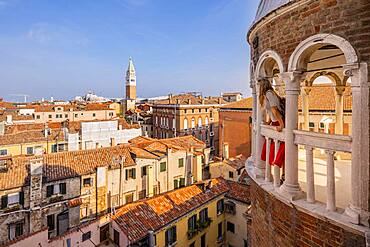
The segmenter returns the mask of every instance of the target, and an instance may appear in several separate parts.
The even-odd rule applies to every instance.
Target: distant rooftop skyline
[[[28,94],[30,100],[49,98],[68,100],[91,91],[100,96],[116,98],[125,96],[125,75],[130,55],[136,67],[138,97],[144,98],[191,91],[198,91],[206,95],[218,95],[222,92],[241,91],[245,96],[249,96],[249,48],[246,42],[246,32],[254,18],[259,1],[231,0],[188,0],[184,1],[152,0],[60,1],[34,0],[0,0],[0,29],[2,34],[0,38],[0,72],[1,96],[6,100],[23,101],[23,97],[13,94]]]

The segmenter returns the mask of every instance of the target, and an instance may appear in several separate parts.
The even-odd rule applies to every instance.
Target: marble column
[[[303,74],[299,72],[287,72],[279,74],[285,82],[286,86],[286,113],[285,136],[285,180],[279,191],[283,196],[291,200],[297,199],[302,197],[303,195],[298,182],[298,146],[294,142],[294,135],[293,131],[298,129],[298,98],[300,91],[300,82],[303,77]]]
[[[344,86],[336,86],[335,91],[336,91],[335,102],[335,114],[336,118],[335,129],[335,134],[339,134],[342,135],[343,133],[343,111],[344,105],[343,96],[345,88]]]
[[[351,194],[349,206],[345,210],[346,214],[350,216],[352,223],[358,224],[360,223],[369,227],[369,211],[370,207],[369,202],[369,187],[370,183],[369,178],[369,169],[370,165],[369,158],[369,93],[368,68],[366,63],[354,64],[348,64],[343,66],[344,72],[346,76],[351,78],[352,102],[352,149],[351,180]]]
[[[252,91],[253,106],[252,117],[252,142],[251,155],[253,162],[256,160],[256,121],[257,105],[258,101],[256,92],[256,88],[255,81],[252,80],[250,83],[250,87]]]
[[[265,118],[265,111],[259,102],[259,85],[257,82],[256,87],[256,92],[257,90],[256,97],[257,101],[256,102],[256,110],[257,108],[256,115],[256,126],[255,151],[255,155],[254,166],[255,164],[254,170],[254,174],[256,178],[264,178],[265,174],[265,162],[261,160],[260,156],[262,151],[263,146],[265,139],[261,134],[261,124],[264,122]]]
[[[311,90],[309,87],[305,87],[303,91],[302,89],[302,112],[304,121],[303,124],[303,130],[309,131],[309,94]]]

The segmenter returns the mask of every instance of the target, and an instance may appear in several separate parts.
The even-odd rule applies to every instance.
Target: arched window
[[[174,117],[172,120],[172,128],[176,128],[176,121]]]
[[[183,126],[184,124],[184,129],[188,129],[188,120],[186,119],[184,119]]]
[[[205,120],[205,125],[208,126],[208,117],[206,117]]]
[[[194,128],[195,128],[195,118],[192,118],[191,123],[191,127]]]
[[[201,127],[202,125],[202,120],[200,116],[198,119],[198,127]]]

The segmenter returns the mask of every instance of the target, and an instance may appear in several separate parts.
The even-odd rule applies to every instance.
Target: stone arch
[[[313,52],[323,45],[329,44],[334,45],[340,49],[344,54],[347,64],[352,64],[358,62],[358,57],[355,50],[349,42],[343,38],[333,34],[318,34],[310,37],[300,43],[296,48],[290,57],[288,65],[288,71],[292,72],[295,71],[301,71],[305,69],[307,65],[307,60]]]
[[[273,69],[271,62],[274,61],[278,65],[279,71],[280,73],[285,72],[285,68],[283,62],[283,61],[279,55],[275,51],[271,50],[267,50],[261,55],[258,61],[254,71],[254,78],[256,81],[261,77],[267,77],[270,75],[267,75],[263,69],[264,65],[270,66],[271,72],[273,72],[274,67]]]
[[[322,71],[318,72],[317,72],[314,74],[307,80],[306,85],[307,86],[312,86],[314,81],[319,77],[321,76],[325,76],[329,78],[336,86],[342,86],[343,82],[336,73],[332,72]]]

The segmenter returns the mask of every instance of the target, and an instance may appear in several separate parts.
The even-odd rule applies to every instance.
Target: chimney
[[[188,99],[188,104],[190,105],[192,101],[190,100],[192,99]]]
[[[222,104],[222,98],[220,96],[218,99],[218,104]]]
[[[171,93],[168,95],[169,102],[171,103],[173,96]]]
[[[30,184],[29,191],[30,209],[31,209],[29,222],[30,224],[29,229],[31,233],[41,230],[42,224],[42,214],[41,216],[42,211],[40,208],[42,201],[42,187],[43,169],[43,165],[44,161],[42,156],[36,156],[30,160]]]
[[[12,124],[13,123],[12,119],[12,115],[7,115],[6,118],[6,123],[8,124]]]
[[[203,106],[205,104],[205,100],[203,98],[201,102],[202,104]]]
[[[228,143],[224,143],[223,146],[223,158],[224,160],[228,160],[229,158],[229,145]]]
[[[180,99],[177,99],[176,102],[176,104],[180,105]]]
[[[148,230],[149,240],[149,247],[154,247],[155,245],[155,241],[154,232],[150,230],[149,232]]]
[[[113,136],[113,138],[110,138],[111,142],[111,146],[114,147],[112,146],[116,146],[116,140]]]

